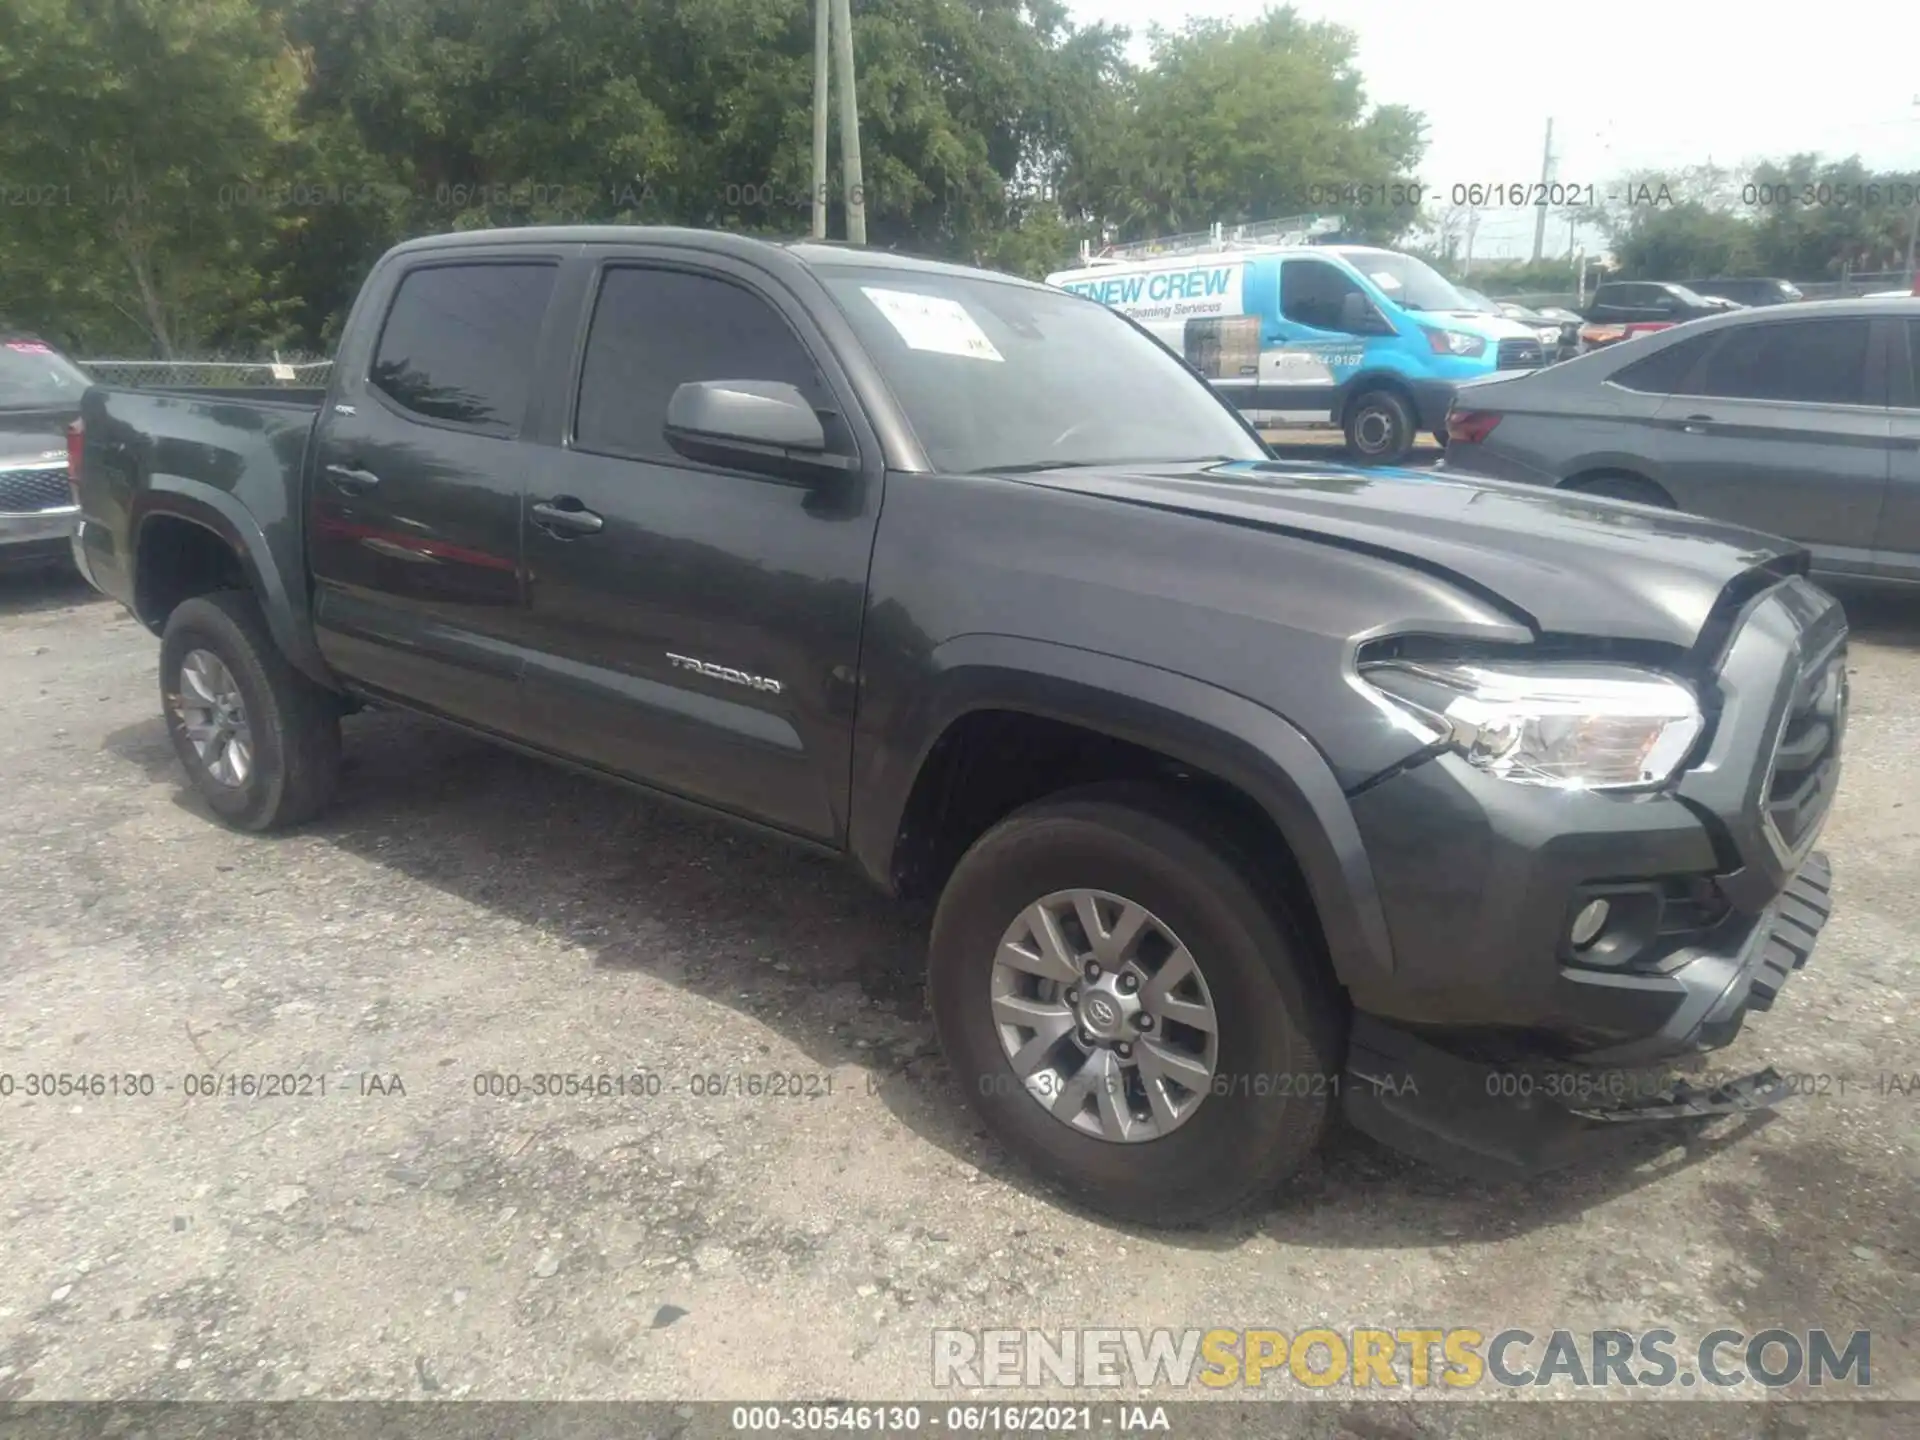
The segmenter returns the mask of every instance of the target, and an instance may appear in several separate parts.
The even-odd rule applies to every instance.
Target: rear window
[[[1699,376],[1688,386],[1691,394],[1716,397],[1850,405],[1885,404],[1885,397],[1870,397],[1868,385],[1869,322],[1863,318],[1752,325],[1725,330]]]
[[[84,373],[44,343],[30,339],[17,338],[0,341],[0,409],[77,408],[80,397],[91,382]]]
[[[523,421],[530,390],[535,348],[556,271],[551,264],[516,262],[480,262],[429,266],[414,270],[403,279],[386,318],[369,378],[371,384],[403,408],[423,418],[506,434],[516,433]]]

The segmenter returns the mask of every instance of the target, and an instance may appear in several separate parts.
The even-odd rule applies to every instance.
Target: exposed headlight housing
[[[1656,788],[1673,779],[1705,728],[1705,718],[1693,691],[1676,677],[1637,667],[1559,662],[1507,662],[1390,660],[1361,665],[1360,679],[1431,743],[1445,743],[1477,768],[1512,782],[1572,790],[1632,790]]]

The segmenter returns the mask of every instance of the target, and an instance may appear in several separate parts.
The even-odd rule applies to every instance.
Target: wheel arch
[[[911,893],[916,827],[928,823],[927,785],[939,783],[941,750],[978,715],[1014,715],[1064,727],[1094,743],[1120,746],[1167,761],[1169,769],[1244,798],[1277,833],[1298,870],[1319,929],[1335,976],[1350,989],[1389,979],[1392,969],[1391,940],[1370,863],[1346,797],[1318,749],[1284,717],[1216,686],[1134,661],[1036,640],[973,634],[946,642],[930,656],[931,671],[913,687],[915,696],[882,735],[864,735],[856,742],[855,805],[849,830],[850,850],[863,874],[892,893]]]
[[[273,639],[292,664],[314,682],[330,688],[338,688],[307,627],[304,576],[295,576],[291,585],[258,521],[231,493],[185,477],[155,474],[143,491],[143,501],[132,517],[131,576],[135,613],[143,624],[158,633],[174,603],[206,589],[227,588],[221,583],[208,584],[199,591],[174,587],[163,596],[155,583],[153,546],[168,526],[188,526],[214,538],[232,559],[240,577],[257,598]]]

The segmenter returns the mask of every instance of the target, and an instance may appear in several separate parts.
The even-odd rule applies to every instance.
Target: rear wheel
[[[339,699],[292,668],[273,641],[255,599],[244,591],[221,591],[183,601],[169,616],[162,639],[160,670],[163,704],[171,740],[196,789],[218,817],[239,830],[262,831],[294,825],[317,814],[332,797],[340,771]]]
[[[1595,475],[1568,482],[1563,488],[1575,492],[1634,502],[1669,509],[1676,508],[1673,499],[1658,485],[1641,477],[1621,472]]]
[[[1358,394],[1347,407],[1344,428],[1349,451],[1356,459],[1368,464],[1395,464],[1403,460],[1413,447],[1417,432],[1412,406],[1404,396],[1392,389],[1378,388]]]
[[[942,1045],[970,1101],[1005,1148],[1088,1206],[1126,1220],[1165,1225],[1191,1224],[1228,1211],[1271,1189],[1301,1165],[1321,1138],[1337,1088],[1340,1028],[1337,1010],[1290,918],[1261,899],[1234,847],[1204,814],[1171,796],[1139,786],[1099,786],[1044,801],[1009,816],[974,844],[958,865],[939,903],[930,954],[930,993]]]

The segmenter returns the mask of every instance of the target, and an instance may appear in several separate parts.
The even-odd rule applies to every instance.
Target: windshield
[[[935,468],[950,472],[1197,459],[1255,460],[1267,457],[1231,409],[1175,357],[1108,308],[1072,294],[983,278],[927,271],[833,267],[822,270],[822,279],[884,374]]]
[[[85,374],[41,342],[23,339],[0,340],[0,409],[77,407],[81,395],[90,383]]]
[[[1411,256],[1388,251],[1343,251],[1345,259],[1374,283],[1393,301],[1408,310],[1442,311],[1475,310],[1483,308],[1468,301],[1463,293],[1425,263]]]
[[[1501,313],[1501,307],[1480,292],[1463,287],[1455,287],[1460,295],[1467,301],[1467,308],[1484,313]]]

